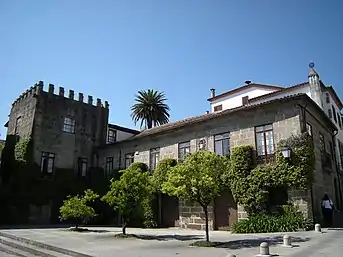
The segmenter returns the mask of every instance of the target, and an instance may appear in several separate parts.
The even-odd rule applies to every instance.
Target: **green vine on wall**
[[[272,164],[267,164],[263,166],[255,167],[254,163],[253,152],[253,146],[240,146],[232,149],[230,161],[231,165],[229,179],[229,184],[236,201],[243,205],[246,211],[250,214],[260,212],[268,202],[269,198],[269,192],[270,188],[275,188],[280,187],[286,188],[293,187],[306,190],[313,184],[313,174],[315,162],[313,144],[312,140],[307,133],[289,137],[288,139],[280,141],[275,154],[276,158],[276,162]],[[287,159],[284,158],[281,151],[285,147],[291,148],[291,158]]]
[[[26,164],[29,160],[30,154],[30,149],[31,138],[28,136],[22,136],[19,141],[16,143],[14,151],[15,159],[15,160]]]

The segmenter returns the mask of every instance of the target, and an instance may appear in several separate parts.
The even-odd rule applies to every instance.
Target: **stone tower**
[[[309,81],[311,98],[316,102],[319,107],[323,108],[322,95],[322,93],[320,81],[318,73],[314,70],[314,63],[312,62],[309,64],[310,70],[308,77]]]
[[[102,104],[101,99],[97,99],[96,103],[93,105],[93,97],[88,95],[88,101],[84,103],[84,97],[82,93],[78,93],[78,99],[74,99],[74,91],[69,89],[69,94],[66,98],[64,87],[59,87],[59,91],[55,95],[53,83],[48,85],[48,90],[44,92],[44,85],[41,80],[32,87],[21,95],[12,105],[7,126],[7,138],[13,136],[17,137],[30,136],[33,143],[33,157],[34,161],[40,168],[43,175],[49,177],[53,177],[55,168],[70,169],[83,173],[79,175],[85,176],[88,168],[95,164],[94,149],[105,144],[107,129],[109,110],[109,105],[107,101]]]

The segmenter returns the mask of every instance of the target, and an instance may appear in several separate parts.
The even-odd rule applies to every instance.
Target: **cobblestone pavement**
[[[221,247],[215,248],[207,248],[189,247],[189,243],[203,239],[204,235],[203,231],[193,230],[184,230],[175,228],[169,229],[137,229],[129,228],[127,232],[140,236],[145,239],[116,239],[112,236],[120,232],[120,228],[88,228],[98,231],[89,233],[79,233],[67,231],[64,229],[25,229],[1,230],[4,232],[34,240],[97,257],[109,257],[114,256],[119,257],[123,256],[128,257],[169,257],[182,256],[189,257],[193,256],[202,257],[226,257],[229,252],[234,253],[238,257],[252,257],[258,254],[259,246],[261,242],[266,241],[270,242],[270,249],[271,253],[281,257],[283,256],[292,257],[322,257],[330,256],[334,257],[343,256],[343,230],[336,230],[324,231],[324,233],[307,232],[287,233],[292,236],[294,248],[288,248],[282,247],[282,238],[284,233],[237,235],[222,231],[211,231],[211,241],[219,241],[224,243]],[[98,232],[102,230],[102,234]]]

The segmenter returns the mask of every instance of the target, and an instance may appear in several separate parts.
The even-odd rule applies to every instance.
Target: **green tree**
[[[138,93],[135,97],[135,104],[131,108],[131,116],[135,124],[139,121],[141,121],[141,127],[145,126],[145,128],[149,129],[153,127],[153,126],[165,124],[169,122],[169,106],[165,103],[167,100],[164,93],[160,92],[150,89],[146,90],[138,91]]]
[[[126,229],[127,225],[134,213],[141,205],[146,199],[150,197],[153,188],[149,172],[142,172],[142,170],[138,168],[129,168],[126,170],[120,171],[122,174],[119,180],[111,180],[110,190],[102,198],[102,200],[119,212],[122,217],[123,221],[122,228],[122,233],[126,236]]]
[[[217,155],[214,153],[207,151],[198,151],[187,156],[183,162],[170,169],[167,180],[162,186],[164,192],[170,195],[176,196],[183,200],[198,203],[203,209],[205,215],[206,227],[205,226],[206,234],[206,241],[209,242],[208,213],[208,207],[220,194],[224,187],[226,178],[226,174],[229,168],[229,161],[226,157]]]
[[[99,195],[89,189],[85,190],[83,197],[79,195],[73,196],[68,196],[66,200],[64,200],[63,204],[60,208],[60,221],[67,220],[73,222],[75,225],[76,230],[80,224],[85,224],[97,215],[92,207],[88,206],[87,204],[95,201],[99,196]]]

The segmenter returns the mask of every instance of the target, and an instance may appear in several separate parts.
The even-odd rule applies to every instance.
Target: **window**
[[[221,155],[229,156],[230,154],[230,133],[222,133],[224,134],[219,134],[214,136],[214,150],[216,154]]]
[[[63,131],[69,133],[73,133],[74,135],[75,131],[75,128],[76,122],[74,118],[69,117],[65,117],[64,120]]]
[[[306,123],[306,130],[308,134],[308,135],[312,137],[313,135],[312,129],[312,125],[308,123]]]
[[[274,148],[273,133],[273,129],[272,124],[268,124],[263,126],[255,127],[255,132],[257,148],[257,153],[259,156],[262,155],[269,155],[274,154]]]
[[[112,129],[109,129],[108,132],[108,143],[112,143],[116,142],[117,131]]]
[[[42,171],[43,175],[47,175],[52,176],[54,168],[55,156],[55,154],[53,153],[46,152],[42,152],[41,159],[41,173]]]
[[[114,167],[114,158],[112,157],[107,157],[106,160],[106,171],[107,173],[112,171]]]
[[[223,110],[222,109],[222,105],[218,105],[214,107],[214,112],[219,111]]]
[[[325,93],[326,99],[326,103],[330,103],[330,97],[329,93]]]
[[[341,165],[341,169],[343,169],[343,143],[339,141],[338,142],[339,148],[339,152]]]
[[[330,141],[329,143],[330,151],[331,159],[334,160],[335,160],[334,151],[333,143]]]
[[[152,148],[154,149],[150,149],[150,170],[153,171],[156,167],[159,160],[160,152],[160,148]]]
[[[337,117],[340,129],[341,127],[342,129],[342,121],[340,117],[340,115],[337,111]]]
[[[78,161],[78,175],[84,177],[86,176],[88,167],[88,159],[86,158],[79,158]]]
[[[179,161],[183,161],[185,159],[186,155],[190,153],[190,141],[186,141],[188,142],[179,143],[178,148],[178,159]]]
[[[125,155],[125,168],[128,168],[134,161],[134,155],[133,153],[129,153]]]
[[[333,119],[334,117],[335,122],[337,122],[337,118],[335,108],[332,104]]]
[[[20,116],[18,117],[17,117],[15,125],[15,134],[18,135],[19,133],[20,128],[21,124],[21,116]]]
[[[249,100],[249,96],[246,96],[242,97],[242,105],[247,105]]]
[[[331,119],[332,117],[332,110],[330,108],[328,111],[328,115]]]
[[[319,145],[321,153],[323,154],[325,151],[325,147],[326,149],[325,145],[325,141],[324,137],[320,132],[319,135],[320,145]]]

